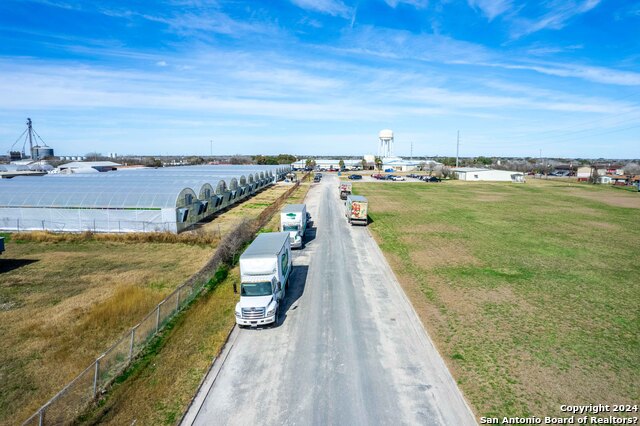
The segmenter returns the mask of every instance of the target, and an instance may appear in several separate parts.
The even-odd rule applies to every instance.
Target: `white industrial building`
[[[331,169],[336,170],[340,169],[340,159],[314,159],[316,166],[316,168],[329,170]],[[362,159],[345,159],[343,160],[345,168],[349,169],[362,168]],[[301,159],[291,164],[291,167],[295,170],[300,170],[305,168],[307,163],[307,159]]]
[[[459,180],[466,181],[494,181],[517,182],[525,182],[524,174],[520,172],[479,168],[461,167],[453,169],[453,171],[457,176]]]

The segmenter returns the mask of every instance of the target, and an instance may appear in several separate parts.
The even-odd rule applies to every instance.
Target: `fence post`
[[[181,287],[178,287],[176,297],[176,313],[179,309],[180,305],[180,295]]]
[[[156,334],[157,334],[159,330],[160,320],[160,311],[161,305],[165,302],[163,301],[159,303],[157,307],[156,324]]]
[[[121,228],[120,219],[118,222],[118,231],[119,233],[121,232]]]
[[[45,229],[45,222],[46,221],[42,220],[42,226],[43,232]]]
[[[93,397],[95,398],[97,394],[99,377],[100,367],[100,360],[104,357],[103,353],[101,356],[96,359],[95,364],[94,380],[93,387]]]
[[[45,414],[46,405],[42,407],[41,407],[39,411],[39,415],[38,424],[40,426],[44,426]]]
[[[133,355],[134,346],[135,340],[135,331],[139,324],[131,328],[130,352],[129,350],[129,362],[131,362]]]
[[[20,221],[21,220],[17,219],[17,231],[20,232]]]

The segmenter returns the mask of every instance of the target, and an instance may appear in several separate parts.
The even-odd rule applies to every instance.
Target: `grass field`
[[[531,181],[525,184],[497,183],[471,183],[452,181],[439,184],[412,183],[354,184],[355,191],[368,197],[372,231],[477,416],[561,416],[560,404],[606,404],[639,403],[640,392],[640,194],[614,188],[548,181]]]
[[[169,293],[203,266],[215,250],[219,229],[222,235],[243,219],[255,217],[291,186],[278,185],[261,193],[219,216],[215,220],[192,232],[180,234],[177,238],[159,235],[156,242],[149,242],[143,236],[71,235],[55,235],[40,233],[25,235],[8,235],[6,250],[0,257],[0,392],[0,424],[13,424],[28,417],[89,364]]]

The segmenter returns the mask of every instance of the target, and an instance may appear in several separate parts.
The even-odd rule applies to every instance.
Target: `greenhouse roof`
[[[238,167],[230,166],[187,166],[182,167],[151,169],[141,169],[84,175],[49,175],[38,178],[16,178],[0,181],[0,207],[39,207],[72,208],[175,208],[179,203],[181,195],[192,194],[196,200],[202,187],[209,184],[215,191],[221,181],[227,189],[235,178],[239,181],[244,174],[264,172],[276,172],[283,168],[271,166]]]

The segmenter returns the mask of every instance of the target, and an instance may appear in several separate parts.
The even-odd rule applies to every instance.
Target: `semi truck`
[[[348,196],[352,193],[352,186],[351,182],[341,182],[340,181],[339,186],[340,199],[345,200],[346,200]]]
[[[292,248],[302,248],[305,241],[303,241],[307,226],[307,222],[308,216],[305,204],[288,204],[283,207],[280,216],[280,232],[288,232],[290,236],[290,244]]]
[[[240,292],[240,299],[235,308],[236,323],[241,327],[247,326],[256,327],[271,324],[277,324],[292,268],[292,258],[288,232],[278,232],[274,233],[262,233],[253,241],[240,257],[240,273],[241,277]]]
[[[352,225],[357,224],[361,224],[366,226],[368,223],[367,213],[368,211],[368,200],[363,196],[353,195],[349,195],[345,203],[345,214],[349,223]]]

